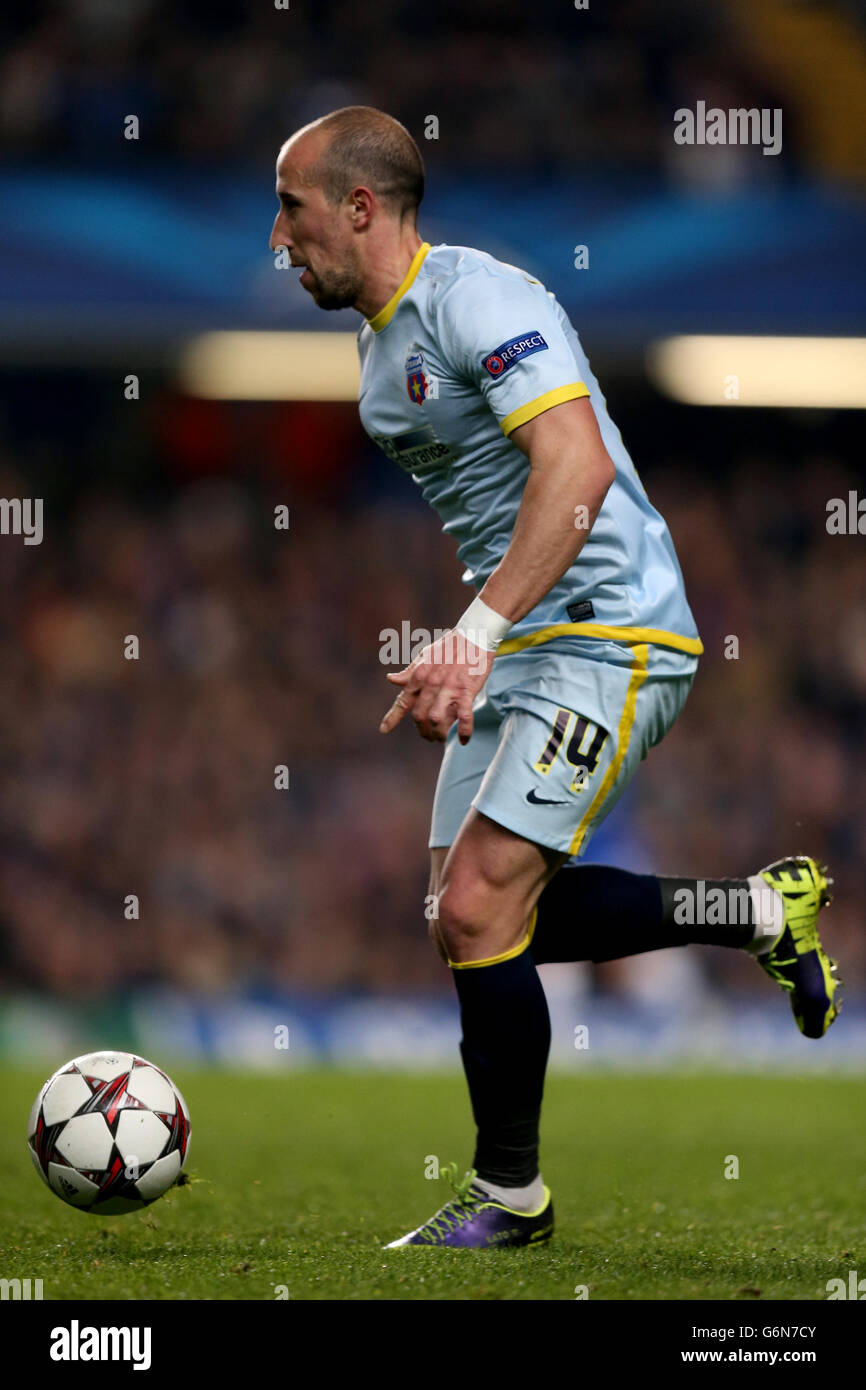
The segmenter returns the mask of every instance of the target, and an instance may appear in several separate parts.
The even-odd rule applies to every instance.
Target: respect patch
[[[496,378],[500,376],[518,361],[539,351],[548,350],[548,344],[538,330],[510,339],[482,358],[483,366],[492,377]]]

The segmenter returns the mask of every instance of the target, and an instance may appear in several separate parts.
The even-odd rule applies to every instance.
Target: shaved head
[[[330,204],[337,205],[359,184],[368,187],[389,211],[401,221],[407,217],[414,223],[424,192],[425,177],[422,158],[415,141],[402,124],[382,111],[367,106],[350,106],[334,111],[302,128],[288,142],[299,165],[303,163],[304,181],[321,188]]]
[[[417,231],[417,212],[424,190],[424,167],[418,148],[406,128],[386,113],[367,106],[351,106],[334,111],[300,129],[283,144],[276,165],[276,193],[280,206],[271,231],[270,248],[286,247],[293,265],[303,270],[299,282],[321,309],[356,308],[370,318],[384,306],[398,288],[422,242]]]

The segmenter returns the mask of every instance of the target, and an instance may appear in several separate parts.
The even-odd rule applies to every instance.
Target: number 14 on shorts
[[[579,792],[583,790],[597,767],[602,748],[609,735],[609,731],[585,717],[565,708],[558,708],[551,733],[535,765],[536,770],[544,774],[548,774],[562,747],[566,761],[576,769],[570,787],[571,791]]]

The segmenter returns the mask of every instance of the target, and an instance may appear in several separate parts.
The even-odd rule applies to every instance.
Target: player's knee
[[[438,934],[445,949],[447,959],[464,959],[469,948],[486,937],[489,928],[488,913],[485,909],[485,901],[479,885],[471,883],[458,884],[446,880],[442,885],[438,898]]]

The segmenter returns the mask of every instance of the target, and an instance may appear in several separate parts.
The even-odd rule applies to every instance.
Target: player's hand
[[[387,680],[402,688],[380,725],[380,732],[389,733],[410,711],[420,735],[430,741],[444,741],[452,724],[457,720],[460,743],[466,745],[473,731],[473,703],[489,674],[495,655],[474,644],[462,635],[451,631],[427,646],[411,664],[401,672],[387,674]]]

